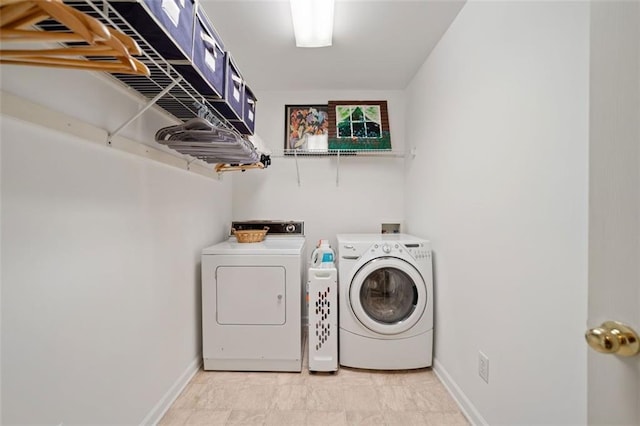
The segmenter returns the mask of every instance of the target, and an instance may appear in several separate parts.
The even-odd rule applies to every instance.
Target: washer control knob
[[[391,252],[392,248],[388,244],[384,244],[382,247],[383,252],[388,254],[389,253]]]
[[[293,224],[287,224],[285,228],[285,231],[288,233],[293,233],[296,229],[295,225]]]

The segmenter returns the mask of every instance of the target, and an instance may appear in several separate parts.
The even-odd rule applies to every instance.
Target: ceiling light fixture
[[[332,45],[333,20],[334,10],[334,0],[290,0],[291,10],[296,42],[296,47],[324,47]]]

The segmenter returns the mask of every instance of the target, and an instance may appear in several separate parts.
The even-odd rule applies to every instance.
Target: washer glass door
[[[396,334],[401,333],[413,327],[423,314],[426,304],[426,288],[423,278],[413,266],[401,259],[390,257],[384,257],[372,260],[364,265],[355,275],[350,288],[350,300],[353,311],[360,322],[372,331],[383,334]]]

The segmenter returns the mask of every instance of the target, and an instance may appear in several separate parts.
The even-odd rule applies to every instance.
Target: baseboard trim
[[[481,426],[488,426],[488,424],[473,404],[460,388],[455,382],[440,362],[436,359],[433,360],[433,371],[445,386],[456,402],[465,416],[471,423],[472,425]]]
[[[202,358],[199,356],[193,360],[179,378],[174,383],[165,394],[150,411],[140,424],[141,425],[156,425],[161,420],[164,415],[196,373],[198,372],[202,364]]]

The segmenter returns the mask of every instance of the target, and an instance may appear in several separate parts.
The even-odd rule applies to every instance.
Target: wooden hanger
[[[133,68],[128,66],[124,67],[121,63],[113,62],[106,62],[77,59],[48,57],[44,56],[26,56],[17,58],[0,58],[0,64],[26,65],[43,67],[75,69],[80,70],[100,71],[112,73],[140,75],[148,75],[149,71],[145,64],[134,58],[130,58],[133,64]]]
[[[258,163],[246,164],[234,165],[221,163],[216,165],[215,170],[217,173],[232,171],[243,171],[251,169],[264,169],[265,167],[263,163],[257,162]]]
[[[66,5],[60,0],[0,0],[0,40],[14,42],[83,42],[87,45],[47,49],[0,49],[0,63],[19,65],[48,66],[60,68],[83,69],[116,73],[149,75],[149,70],[143,63],[131,56],[141,54],[140,48],[132,38],[106,26],[96,19],[72,7]],[[28,28],[49,18],[54,19],[68,28],[69,32],[35,30]]]

